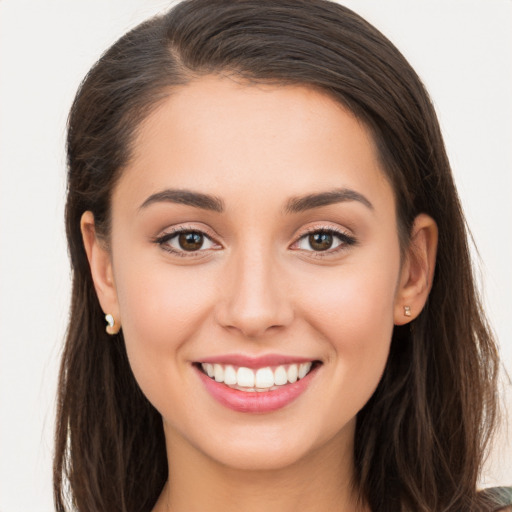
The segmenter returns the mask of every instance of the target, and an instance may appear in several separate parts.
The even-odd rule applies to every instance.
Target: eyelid
[[[187,257],[191,258],[204,257],[207,252],[214,250],[218,250],[223,247],[217,240],[216,236],[212,234],[210,230],[203,226],[199,227],[185,224],[166,228],[162,233],[151,239],[152,242],[158,245],[167,252],[182,257]],[[199,233],[218,247],[213,248],[201,249],[195,251],[188,251],[176,249],[165,243],[183,233]]]
[[[349,247],[357,244],[357,239],[342,228],[336,226],[323,224],[308,227],[298,235],[293,243],[290,247],[293,250],[301,251],[307,253],[316,258],[319,258],[331,256],[345,250]],[[306,237],[314,233],[329,233],[339,238],[341,243],[333,249],[328,249],[324,251],[318,251],[303,249],[295,247],[298,243]]]
[[[204,226],[199,227],[185,224],[167,228],[157,236],[150,240],[167,252],[181,257],[196,258],[205,256],[213,250],[218,250],[224,247],[217,240],[217,236],[211,232],[211,230]],[[347,232],[348,230],[332,225],[321,224],[308,227],[297,235],[294,242],[290,245],[289,249],[300,251],[312,257],[319,258],[331,256],[345,250],[349,247],[357,244],[356,238]],[[178,250],[165,243],[181,233],[189,233],[191,232],[199,233],[208,239],[218,247],[213,248],[201,249],[195,251]],[[300,241],[311,234],[320,232],[329,233],[336,237],[340,240],[340,244],[334,248],[323,251],[318,251],[303,249],[296,247]]]

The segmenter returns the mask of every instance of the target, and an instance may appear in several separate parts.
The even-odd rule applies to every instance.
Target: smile
[[[283,408],[297,399],[306,391],[310,383],[322,365],[318,360],[297,359],[285,358],[277,356],[270,356],[257,359],[246,358],[238,356],[219,358],[214,358],[207,361],[194,363],[198,375],[209,395],[222,405],[237,412],[252,413],[268,413]]]
[[[206,375],[217,382],[222,383],[234,389],[246,392],[259,392],[272,391],[286,385],[295,383],[297,380],[302,379],[310,372],[313,365],[313,361],[298,364],[280,365],[276,367],[266,367],[255,369],[244,367],[236,367],[232,365],[228,365],[205,363],[201,363],[201,368]]]

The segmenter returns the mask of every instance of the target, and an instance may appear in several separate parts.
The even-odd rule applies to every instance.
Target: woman
[[[54,473],[57,510],[66,510],[64,489],[69,484],[72,503],[77,510],[278,510],[417,511],[494,510],[508,502],[477,494],[476,484],[485,447],[495,419],[497,354],[474,288],[462,215],[435,114],[419,78],[392,44],[357,15],[336,4],[323,1],[190,0],[134,29],[115,44],[93,68],[80,88],[70,115],[68,140],[69,184],[66,220],[73,270],[73,297],[68,337],[62,364]]]

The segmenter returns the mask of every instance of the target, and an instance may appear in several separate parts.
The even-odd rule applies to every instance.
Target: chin
[[[355,423],[351,421],[341,429],[323,430],[317,431],[313,428],[300,428],[306,426],[295,423],[296,427],[291,427],[289,422],[285,427],[276,425],[240,426],[221,436],[212,434],[213,428],[209,432],[208,438],[196,439],[196,443],[190,438],[186,440],[187,444],[194,445],[195,450],[198,455],[222,466],[239,471],[253,471],[258,472],[271,471],[278,471],[308,462],[317,457],[323,458],[330,455],[337,454],[337,458],[341,457],[346,448],[353,446],[353,435]]]
[[[282,447],[273,447],[263,442],[261,443],[255,443],[250,446],[233,449],[223,450],[222,453],[210,453],[210,458],[222,466],[239,471],[258,472],[271,472],[283,470],[291,467],[299,463],[306,457],[307,451],[294,446]]]

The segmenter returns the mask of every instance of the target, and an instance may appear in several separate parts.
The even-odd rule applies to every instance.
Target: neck
[[[188,444],[167,436],[167,449],[169,464],[169,479],[153,512],[186,512],[207,510],[211,512],[259,512],[263,509],[267,512],[295,512],[299,509],[320,512],[369,512],[364,506],[358,504],[357,493],[353,485],[353,467],[352,443],[347,443],[342,439],[329,442],[304,458],[285,467],[269,470],[243,470],[225,466],[211,459]]]

